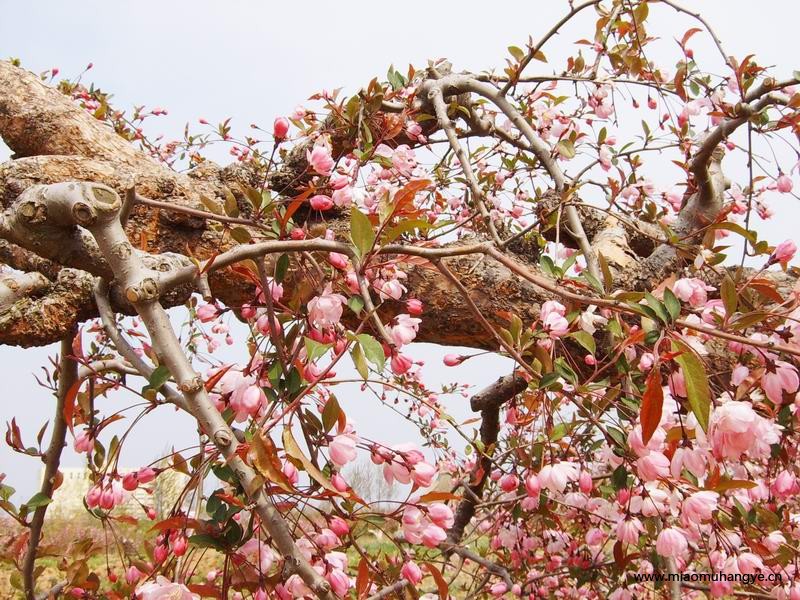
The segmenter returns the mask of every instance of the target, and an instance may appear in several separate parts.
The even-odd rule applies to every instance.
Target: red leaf
[[[308,189],[293,199],[289,205],[285,214],[281,222],[281,231],[284,231],[286,226],[293,215],[299,208],[302,203],[311,195],[312,190]]]
[[[409,204],[413,207],[413,201],[417,193],[430,185],[432,181],[425,179],[411,181],[407,184],[395,194],[394,199],[395,207],[393,211],[392,216],[399,213],[402,213]]]
[[[231,364],[221,369],[216,373],[209,378],[205,383],[205,388],[206,392],[211,392],[214,387],[233,365]]]
[[[448,584],[436,566],[429,562],[424,563],[424,564],[436,583],[440,599],[441,600],[447,600],[449,597],[449,588]]]
[[[691,37],[696,33],[703,31],[699,28],[691,28],[687,30],[681,40],[680,45],[683,48]]]
[[[660,422],[662,414],[663,402],[663,391],[661,383],[661,375],[657,365],[654,365],[649,374],[646,381],[646,388],[642,400],[640,414],[640,420],[642,431],[642,442],[647,445]]]
[[[356,584],[357,597],[360,598],[364,597],[369,589],[369,586],[371,582],[368,565],[364,557],[362,557],[359,563]]]
[[[75,401],[82,383],[82,381],[78,380],[70,387],[65,396],[63,406],[63,414],[64,420],[72,434],[74,434],[73,423],[73,417],[76,406]]]
[[[621,541],[617,541],[613,548],[613,554],[615,562],[619,569],[623,569],[625,565],[625,555]]]
[[[150,531],[163,531],[171,529],[194,529],[200,531],[207,530],[207,526],[201,521],[183,516],[178,516],[163,520],[157,523],[150,528]]]

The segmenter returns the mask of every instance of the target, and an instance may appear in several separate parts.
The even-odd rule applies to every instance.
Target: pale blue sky
[[[84,78],[115,94],[115,104],[121,107],[143,104],[167,108],[169,115],[150,122],[150,130],[180,137],[185,123],[202,117],[214,123],[232,115],[234,128],[246,134],[249,123],[268,124],[320,89],[342,87],[352,92],[376,76],[384,76],[390,63],[402,70],[410,63],[423,67],[428,58],[448,57],[458,69],[476,70],[503,66],[509,44],[523,45],[530,34],[537,39],[567,8],[562,0],[494,3],[410,0],[396,5],[369,2],[329,2],[163,1],[66,3],[61,1],[19,2],[2,0],[0,27],[0,58],[19,57],[25,66],[37,72],[57,66],[67,76],[79,73],[91,61],[95,66]],[[690,4],[702,8],[731,53],[740,57],[755,51],[763,64],[774,64],[778,74],[787,75],[796,68],[798,4],[782,0],[742,1],[709,0]],[[52,398],[34,382],[33,374],[54,349],[21,349],[0,347],[0,377],[4,388],[0,401],[0,423],[16,417],[30,441],[52,411]],[[123,462],[130,467],[155,458],[166,446],[183,447],[194,439],[193,428],[186,418],[165,409],[144,421],[126,449]],[[414,357],[427,359],[431,379],[484,385],[498,375],[504,362],[491,355],[449,371],[439,366],[442,349],[422,344],[413,348]],[[401,420],[352,388],[350,394],[340,394],[356,419],[375,436],[403,442],[412,431]],[[30,496],[37,484],[40,465],[34,460],[12,454],[3,443],[0,447],[0,470],[20,492],[17,501]],[[694,23],[661,6],[653,5],[659,16],[650,29],[665,38],[678,37]],[[593,16],[589,11],[545,52],[553,59],[578,37],[591,37]],[[768,224],[769,238],[775,241],[794,235],[794,218]],[[691,44],[699,58],[707,56],[715,66],[710,40],[698,34]],[[465,399],[448,398],[448,405],[458,417],[466,416]],[[80,460],[70,449],[65,452],[65,465],[77,466]],[[228,160],[225,148],[211,151],[219,162]],[[653,175],[668,180],[669,166]],[[0,159],[8,158],[6,149],[0,144]],[[548,65],[536,65],[547,74]]]

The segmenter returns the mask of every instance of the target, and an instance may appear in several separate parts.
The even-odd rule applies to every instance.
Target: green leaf
[[[700,360],[686,344],[678,341],[672,341],[673,352],[683,352],[673,360],[682,368],[685,381],[689,405],[697,420],[704,431],[708,429],[711,401],[711,394],[705,368]]]
[[[364,301],[362,297],[353,295],[349,298],[347,304],[350,309],[357,315],[361,315],[360,314],[364,307]]]
[[[52,498],[51,498],[40,492],[35,493],[26,504],[29,509],[36,508],[47,505],[52,502]]]
[[[400,222],[387,230],[382,239],[384,244],[391,243],[403,234],[417,229],[424,230],[428,230],[435,226],[428,221],[423,219],[408,219]]]
[[[288,254],[281,254],[278,259],[276,263],[275,272],[275,279],[277,283],[281,283],[284,279],[288,270],[289,264],[289,258]]]
[[[355,207],[351,210],[351,228],[350,235],[354,245],[358,251],[360,256],[363,256],[371,250],[375,241],[375,233],[372,225],[367,216]]]
[[[239,210],[237,201],[235,197],[229,189],[225,189],[225,196],[224,209],[227,216],[235,218],[239,216]]]
[[[652,308],[657,317],[665,324],[669,324],[670,320],[670,316],[664,305],[650,293],[646,291],[645,296],[645,300],[650,308]]]
[[[212,548],[223,552],[225,549],[224,545],[218,540],[212,536],[207,534],[195,534],[188,538],[189,543],[200,548]]]
[[[556,145],[556,150],[560,153],[563,158],[567,159],[571,159],[576,155],[576,151],[574,145],[571,140],[565,139],[561,139]]]
[[[726,275],[721,283],[720,292],[721,298],[722,298],[726,313],[729,316],[734,314],[738,305],[738,296],[735,284],[729,275]]]
[[[368,367],[361,345],[357,344],[352,347],[351,355],[354,365],[361,376],[364,380],[368,379],[369,373]]]
[[[581,330],[571,333],[569,337],[573,338],[583,347],[590,352],[590,354],[594,355],[596,351],[596,344],[593,336],[586,332]]]
[[[522,61],[525,56],[525,52],[521,48],[512,45],[508,47],[509,53],[518,61]]]
[[[332,346],[332,344],[323,344],[305,336],[304,341],[308,361],[312,362],[325,355]]]
[[[331,395],[325,404],[322,415],[322,421],[325,433],[329,432],[338,421],[341,410],[340,406],[335,396]]]
[[[241,244],[246,244],[252,241],[252,237],[248,230],[242,226],[238,226],[232,228],[230,233],[232,238],[236,241]]]
[[[368,334],[359,334],[357,337],[359,343],[363,349],[366,359],[378,368],[378,370],[383,370],[385,363],[385,356],[382,345],[374,338]]]
[[[605,295],[605,290],[603,284],[594,276],[585,269],[582,273],[583,276],[588,282],[595,291],[601,295]]]
[[[663,295],[663,302],[672,319],[675,320],[680,316],[681,310],[680,302],[674,294],[669,288],[665,288]]]

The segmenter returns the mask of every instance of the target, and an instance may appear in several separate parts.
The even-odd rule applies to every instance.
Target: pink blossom
[[[200,600],[200,595],[191,593],[185,585],[173,582],[160,575],[158,575],[155,582],[146,583],[138,587],[135,593],[135,597],[139,600]]]
[[[384,282],[379,289],[379,294],[382,300],[388,299],[399,300],[407,289],[397,279],[393,279]]]
[[[339,597],[345,597],[350,586],[350,578],[340,569],[334,567],[326,576],[327,581],[330,583],[332,591]]]
[[[274,120],[273,127],[273,135],[276,140],[281,140],[285,139],[289,129],[289,121],[284,117],[279,117]]]
[[[686,498],[683,502],[681,516],[685,525],[694,524],[699,524],[704,521],[711,519],[713,511],[716,510],[719,494],[712,491],[704,490],[695,493]]]
[[[89,452],[94,446],[94,439],[91,435],[88,429],[86,429],[77,436],[74,441],[74,450],[79,453]]]
[[[768,366],[762,377],[761,384],[768,398],[775,404],[782,404],[784,391],[790,394],[796,393],[800,384],[800,380],[796,368],[790,364],[784,361],[778,360]]]
[[[782,193],[790,193],[793,187],[793,183],[790,177],[784,174],[780,174],[776,181],[776,186],[778,191]]]
[[[497,582],[492,584],[488,591],[494,596],[497,597],[504,595],[508,590],[508,585],[504,582]]]
[[[396,323],[390,330],[391,337],[398,348],[412,342],[416,336],[421,320],[413,317],[407,314],[398,314],[395,320]]]
[[[342,477],[340,473],[335,473],[331,478],[331,482],[335,489],[341,493],[345,493],[347,491],[348,487],[346,480]]]
[[[425,462],[421,462],[416,464],[415,464],[411,471],[410,476],[416,486],[424,488],[431,486],[438,470],[433,466]]]
[[[353,199],[353,188],[349,186],[346,186],[335,190],[331,195],[331,199],[336,206],[340,208],[345,208],[351,206]]]
[[[249,417],[254,417],[259,411],[262,405],[266,403],[266,397],[263,391],[259,386],[252,384],[248,385],[246,384],[241,386],[231,395],[230,406],[235,414],[235,420],[238,422],[244,422]]]
[[[670,527],[662,530],[659,534],[656,543],[656,550],[658,554],[664,557],[682,558],[688,548],[688,542],[685,536],[679,529]]]
[[[323,328],[330,327],[338,323],[341,318],[343,311],[343,305],[346,304],[346,299],[341,294],[333,293],[332,286],[329,282],[323,293],[309,301],[308,305],[309,313],[309,320],[312,325],[318,328]]]
[[[683,278],[678,280],[673,284],[672,289],[673,293],[681,300],[688,303],[694,307],[699,307],[704,305],[707,301],[707,291],[711,291],[715,289],[707,285],[701,280],[696,278]]]
[[[617,523],[616,530],[616,536],[620,542],[630,544],[637,544],[639,539],[639,535],[644,532],[644,528],[638,518],[632,517],[633,518],[621,520]]]
[[[423,528],[421,536],[422,536],[422,543],[426,546],[432,548],[436,547],[447,538],[446,531],[437,525],[431,523]]]
[[[140,570],[135,566],[131,565],[125,572],[125,578],[128,585],[133,585],[137,583],[142,578],[142,574]]]
[[[328,263],[332,265],[335,269],[343,270],[347,269],[349,262],[347,255],[339,253],[333,252],[328,253]]]
[[[199,320],[204,323],[212,321],[218,317],[219,313],[219,309],[213,304],[208,303],[200,305],[196,310],[196,313]]]
[[[309,201],[311,208],[318,211],[326,211],[330,209],[335,205],[332,198],[326,195],[319,194],[311,197]]]
[[[784,469],[777,476],[773,482],[770,489],[777,498],[782,499],[788,498],[797,494],[800,489],[797,479],[792,473]]]
[[[556,314],[563,317],[566,313],[566,307],[558,301],[552,300],[548,300],[542,304],[540,312],[540,317],[543,321],[551,314]]]
[[[453,526],[454,520],[454,515],[452,509],[445,504],[441,503],[432,503],[428,509],[428,516],[435,524],[445,529],[448,529]]]
[[[642,371],[645,372],[650,370],[654,364],[655,358],[653,354],[649,352],[644,352],[641,357],[638,364],[638,368]]]
[[[785,266],[792,260],[797,250],[796,244],[791,240],[785,240],[776,246],[769,260],[770,263],[779,263]]]
[[[579,473],[580,469],[577,464],[569,462],[557,462],[543,466],[537,476],[540,486],[548,489],[552,492],[563,492],[568,482],[575,481],[579,478]]]
[[[144,467],[139,469],[136,474],[140,485],[149,483],[155,479],[157,472],[153,469],[149,467]]]
[[[314,538],[314,542],[324,551],[330,550],[342,544],[341,541],[337,535],[332,530],[324,527]]]
[[[582,471],[579,478],[579,488],[583,493],[588,494],[593,490],[594,484],[590,473],[586,471]]]
[[[646,455],[639,458],[636,462],[637,471],[641,479],[645,481],[653,481],[660,478],[668,477],[670,473],[670,461],[662,452],[651,452]]]
[[[281,471],[286,477],[290,484],[296,485],[299,480],[299,473],[296,467],[292,463],[288,461],[284,461],[282,465]]]
[[[397,375],[406,374],[413,365],[413,361],[405,355],[398,353],[391,357],[390,365],[392,372]]]
[[[771,444],[777,443],[780,439],[777,426],[772,422],[762,417],[755,412],[749,402],[739,401],[728,401],[713,410],[709,423],[708,438],[716,455],[721,458],[726,458],[737,460],[744,454],[756,457],[769,455]]]
[[[413,585],[419,584],[423,577],[420,567],[414,562],[409,560],[409,561],[404,562],[403,566],[400,571],[403,578]]]
[[[329,444],[329,450],[331,461],[335,464],[340,467],[352,461],[356,458],[357,454],[356,446],[357,438],[354,434],[348,433],[336,435]]]
[[[680,210],[682,206],[684,193],[680,188],[673,187],[666,193],[665,197],[667,201],[676,212]]]
[[[311,151],[307,151],[307,161],[314,171],[320,175],[327,176],[331,174],[334,164],[330,151],[327,146],[317,143]]]
[[[538,498],[540,494],[541,486],[537,475],[533,473],[529,473],[525,480],[525,484],[527,495],[532,498]]]

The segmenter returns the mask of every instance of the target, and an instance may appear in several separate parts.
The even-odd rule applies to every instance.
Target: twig
[[[39,492],[43,497],[52,498],[53,490],[60,463],[61,454],[65,444],[67,425],[64,416],[64,409],[66,398],[78,380],[78,365],[72,356],[72,343],[77,329],[73,328],[70,334],[61,340],[60,351],[59,374],[55,414],[53,418],[53,430],[50,443],[44,457],[45,467]],[[34,570],[37,552],[48,504],[36,507],[30,523],[30,537],[22,568],[24,588],[27,600],[35,600],[35,589]]]

